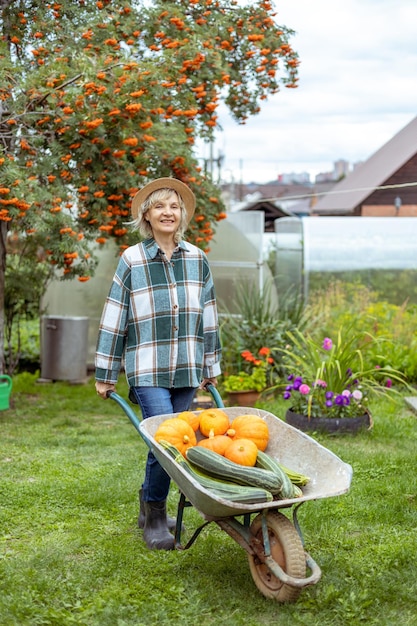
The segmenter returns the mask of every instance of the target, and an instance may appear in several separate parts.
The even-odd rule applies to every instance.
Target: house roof
[[[265,232],[274,232],[274,223],[275,219],[282,217],[288,217],[292,215],[291,212],[284,209],[273,202],[268,200],[260,199],[249,203],[240,210],[245,211],[263,211],[265,216]]]
[[[343,213],[352,213],[357,206],[363,203],[368,196],[394,174],[417,153],[417,116],[412,121],[364,162],[359,165],[345,178],[333,187],[330,193],[319,199],[314,207],[314,214]]]

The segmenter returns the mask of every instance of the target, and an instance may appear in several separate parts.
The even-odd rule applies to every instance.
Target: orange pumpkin
[[[172,444],[185,456],[185,453],[188,448],[197,445],[196,436],[193,429],[186,420],[177,418],[169,418],[160,424],[153,438],[158,442],[164,440]]]
[[[222,410],[218,408],[204,409],[200,414],[200,431],[204,437],[209,437],[211,430],[214,435],[225,434],[230,425],[228,415]]]
[[[227,447],[233,442],[231,438],[226,435],[215,435],[212,430],[208,438],[205,438],[199,441],[197,445],[207,448],[223,456]]]
[[[184,419],[190,424],[194,431],[195,432],[199,429],[200,419],[199,415],[191,411],[183,411],[176,416],[180,419]]]
[[[257,460],[258,448],[256,444],[250,439],[241,438],[232,440],[231,444],[226,449],[224,455],[227,459],[241,465],[253,467],[255,466]]]
[[[251,439],[261,451],[265,451],[268,444],[269,436],[269,430],[266,422],[259,416],[251,414],[247,414],[236,417],[233,421],[230,428],[226,433],[233,439],[238,439],[242,438]]]

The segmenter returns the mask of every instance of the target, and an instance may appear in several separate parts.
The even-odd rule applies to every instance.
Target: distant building
[[[335,161],[333,171],[317,175],[313,185],[307,173],[280,174],[276,180],[263,184],[239,185],[239,202],[234,195],[236,186],[223,185],[223,193],[226,204],[231,212],[240,211],[265,211],[265,232],[273,232],[275,220],[288,215],[300,217],[309,216],[400,216],[417,217],[417,116],[411,122],[367,160],[351,167],[348,161],[342,159]]]
[[[311,214],[318,216],[344,215],[349,216],[378,216],[382,217],[397,216],[417,217],[417,116],[412,121],[377,151],[367,160],[356,166],[351,173],[333,187],[331,192],[318,199]]]
[[[293,216],[302,217],[310,215],[320,195],[326,192],[334,186],[334,182],[319,184],[281,184],[274,182],[256,185],[252,184],[244,190],[244,200],[231,202],[229,186],[225,185],[222,191],[224,200],[229,212],[234,213],[244,211],[263,211],[265,218],[265,232],[274,232],[274,220],[284,217]]]
[[[331,172],[327,172],[319,173],[315,178],[315,183],[323,183],[331,181],[337,181],[345,177],[349,174],[351,170],[351,166],[349,162],[345,160],[341,159],[334,162],[334,167]]]
[[[310,184],[311,181],[309,172],[296,173],[283,173],[278,175],[277,178],[278,183],[283,184]]]

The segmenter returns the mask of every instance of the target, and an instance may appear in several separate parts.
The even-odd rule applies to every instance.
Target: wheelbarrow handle
[[[137,431],[143,436],[143,435],[140,429],[140,420],[136,413],[128,403],[125,399],[115,392],[110,390],[107,394],[107,397],[110,398],[118,403],[124,411]]]
[[[210,384],[209,383],[206,387],[207,390],[212,396],[217,408],[224,408],[224,404],[220,395],[214,385]]]

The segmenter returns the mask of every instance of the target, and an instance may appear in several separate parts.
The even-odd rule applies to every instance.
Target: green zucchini
[[[282,486],[279,495],[281,499],[290,499],[296,497],[296,491],[293,484],[288,476],[276,461],[271,456],[264,452],[258,450],[256,466],[265,470],[271,471],[281,478]]]
[[[303,496],[303,492],[300,486],[297,485],[293,483],[294,495],[294,497],[301,497]]]
[[[257,465],[265,469],[269,469],[272,471],[284,471],[293,484],[299,486],[305,486],[309,482],[310,478],[307,476],[294,470],[288,468],[283,465],[270,455],[265,452],[259,451],[258,456]]]
[[[255,487],[232,484],[226,489],[222,488],[208,489],[213,496],[237,503],[246,504],[258,504],[272,501],[273,497],[271,493],[264,489]]]
[[[214,496],[234,502],[244,503],[247,504],[273,501],[273,495],[267,490],[262,488],[239,485],[223,480],[214,478],[196,468],[179,452],[177,448],[168,442],[161,440],[159,443],[172,458],[191,476],[203,487],[212,493]]]
[[[201,446],[190,447],[186,452],[187,459],[190,463],[211,476],[220,479],[226,479],[231,482],[243,485],[263,488],[275,495],[280,493],[283,482],[282,477],[270,471],[255,467],[243,466],[231,461],[217,453],[205,448]]]
[[[287,475],[290,479],[293,484],[300,487],[304,486],[310,481],[310,477],[296,471],[288,468],[284,466],[281,464],[279,464],[281,468]]]
[[[259,451],[258,456],[257,465],[266,469],[270,469],[272,471],[277,471],[282,470],[288,477],[294,485],[301,487],[306,485],[310,481],[309,477],[301,473],[286,467],[280,463],[274,458],[268,454],[264,452]]]

